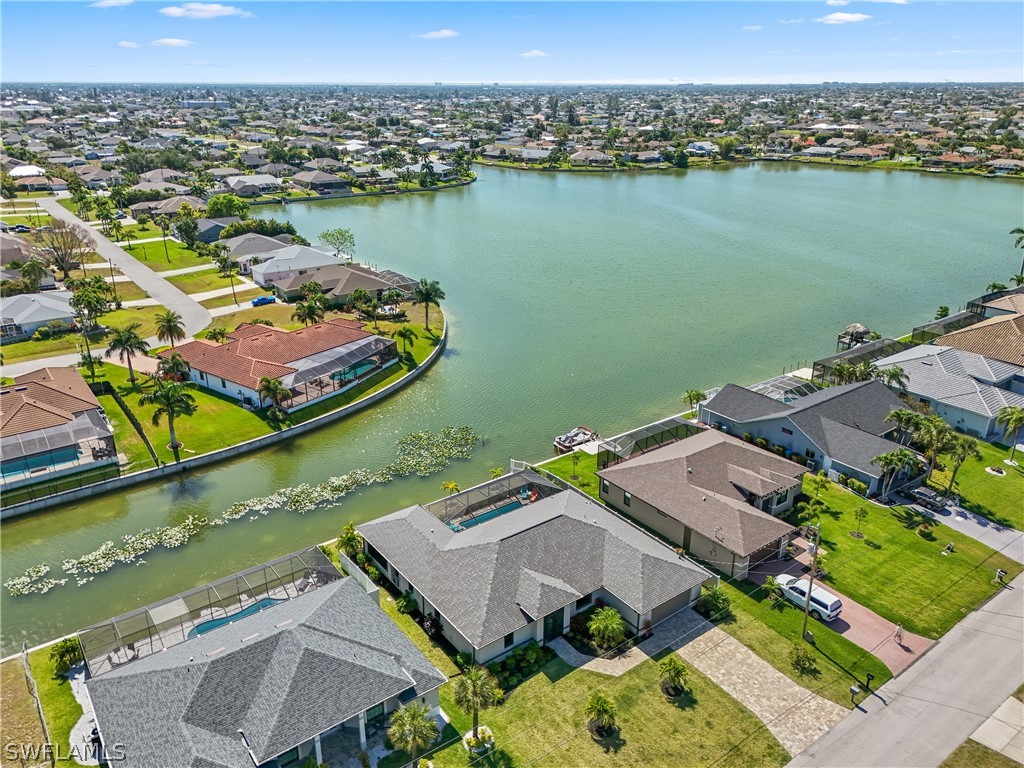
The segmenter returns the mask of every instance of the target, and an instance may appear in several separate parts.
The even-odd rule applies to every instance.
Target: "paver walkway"
[[[972,739],[990,748],[1019,763],[1024,764],[1024,702],[1010,696],[971,736]]]

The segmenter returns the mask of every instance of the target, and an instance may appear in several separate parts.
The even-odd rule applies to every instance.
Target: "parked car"
[[[260,296],[252,299],[251,304],[253,307],[257,307],[265,305],[270,304],[276,303],[276,297],[272,296],[268,296]]]
[[[810,608],[810,615],[817,620],[831,622],[840,616],[842,609],[841,599],[816,584],[811,591]],[[778,576],[777,580],[786,599],[803,609],[807,603],[808,580],[789,576]]]
[[[123,219],[127,218],[127,214],[122,210],[118,209],[115,214],[115,218],[119,219]]]
[[[915,489],[911,492],[911,496],[914,502],[928,509],[935,510],[941,509],[943,503],[938,494],[929,488],[920,487]]]
[[[10,226],[10,230],[17,233],[27,233],[31,232],[31,228],[29,226],[21,224]]]

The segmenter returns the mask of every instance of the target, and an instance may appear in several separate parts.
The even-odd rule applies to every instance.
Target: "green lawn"
[[[114,437],[117,450],[125,455],[130,464],[127,471],[135,471],[153,467],[153,462],[149,452],[144,442],[112,395],[99,395],[97,398],[114,428]]]
[[[209,270],[184,274],[165,278],[169,282],[187,294],[201,293],[231,286],[229,278],[222,276],[218,269],[214,268]],[[236,279],[235,284],[237,294],[240,285]]]
[[[973,740],[969,739],[961,744],[938,768],[1020,768],[1020,763]]]
[[[689,692],[671,701],[662,694],[656,660],[646,662],[615,679],[581,669],[575,670],[556,657],[539,672],[513,691],[501,706],[481,713],[480,722],[492,728],[496,743],[496,752],[474,764],[491,768],[529,765],[590,768],[598,766],[646,767],[653,766],[729,766],[759,768],[785,765],[790,756],[751,712],[693,668],[689,672]],[[617,703],[618,736],[598,743],[589,735],[583,710],[589,694],[599,689]],[[444,736],[455,737],[471,729],[472,719],[453,704],[450,684],[441,688],[441,705],[453,721]],[[467,752],[458,740],[430,756],[436,768],[462,768],[468,764]],[[397,752],[380,763],[381,768],[394,768],[409,756]]]
[[[1024,466],[1011,467],[1002,462],[1009,457],[1009,449],[998,445],[978,441],[983,457],[982,461],[969,459],[958,471],[953,492],[960,496],[963,507],[1003,525],[1007,525],[1019,530],[1024,530]],[[946,490],[951,473],[947,470],[934,472],[929,484],[941,493]],[[999,477],[984,471],[989,466],[998,467],[1006,472],[1005,476]],[[1019,452],[1015,458],[1020,464],[1024,464],[1024,452]],[[941,456],[942,461],[949,463],[948,457]]]
[[[937,526],[929,540],[918,534],[912,512],[902,507],[886,508],[869,503],[833,483],[821,496],[831,511],[822,521],[822,548],[829,553],[825,567],[830,575],[826,583],[893,622],[902,623],[907,630],[934,639],[939,637],[997,590],[993,580],[996,568],[1008,571],[1008,582],[1022,570],[1020,565],[974,540],[945,526]],[[849,534],[858,527],[852,512],[861,505],[869,510],[869,516],[861,528],[865,538],[859,540]],[[954,553],[945,557],[941,553],[948,542],[954,543]]]
[[[35,703],[29,691],[22,659],[18,657],[0,665],[0,741],[5,745],[14,745],[37,748],[44,744],[45,736]],[[44,760],[34,760],[27,756],[24,762],[18,762],[19,768],[41,768],[50,764]]]
[[[148,298],[148,294],[133,282],[129,282],[119,281],[113,285],[119,298],[123,301],[131,301]]]
[[[212,260],[207,257],[201,257],[194,251],[189,249],[182,243],[171,238],[158,242],[134,243],[129,247],[125,247],[126,252],[156,272],[181,269],[199,265],[212,265]]]
[[[429,638],[426,633],[409,615],[399,612],[396,603],[386,589],[380,588],[380,607],[412,641],[428,660],[432,664],[448,677],[456,676],[459,672],[458,668],[442,647]]]
[[[66,754],[70,748],[70,731],[83,714],[83,710],[73,695],[69,681],[65,677],[56,675],[53,663],[49,658],[50,648],[44,648],[28,654],[29,662],[38,692],[49,734],[54,743],[54,749]]]
[[[269,292],[257,287],[244,287],[237,283],[235,294],[239,303],[248,305],[251,300],[260,295],[267,295]],[[200,302],[201,306],[210,309],[232,305],[236,304],[235,299],[231,294],[204,300]]]
[[[594,474],[597,470],[597,456],[578,451],[574,454],[580,456],[580,462],[574,473],[579,477],[575,480],[571,479],[574,474],[572,462],[573,453],[566,454],[543,464],[542,468],[565,480],[600,502],[599,491],[599,478]]]

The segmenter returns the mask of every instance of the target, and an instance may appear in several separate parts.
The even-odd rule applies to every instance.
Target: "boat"
[[[597,439],[598,435],[595,431],[585,426],[579,426],[565,434],[556,437],[554,441],[554,445],[557,450],[562,453],[567,453],[572,451],[580,446],[593,440]]]

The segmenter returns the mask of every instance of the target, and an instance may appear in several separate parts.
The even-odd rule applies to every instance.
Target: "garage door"
[[[757,550],[751,554],[749,561],[750,566],[752,566],[762,562],[776,557],[778,552],[778,542],[775,542]]]

